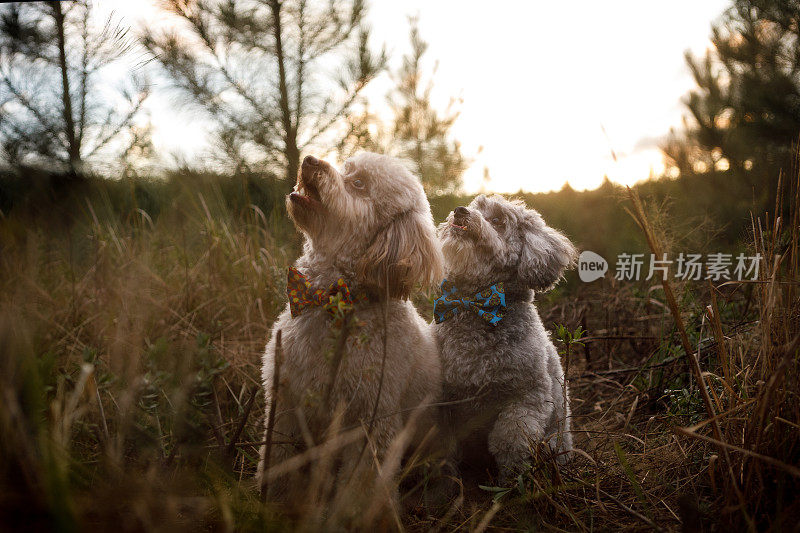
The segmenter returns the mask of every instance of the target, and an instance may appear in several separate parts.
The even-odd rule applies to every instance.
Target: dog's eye
[[[355,179],[350,182],[353,187],[357,189],[362,189],[364,188],[364,184],[362,180],[360,179]]]
[[[491,223],[496,226],[501,225],[502,225],[502,222],[500,218],[498,217],[492,217],[490,220]]]

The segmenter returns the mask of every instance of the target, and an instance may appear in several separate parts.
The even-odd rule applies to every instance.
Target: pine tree
[[[428,194],[441,194],[459,190],[463,173],[469,165],[461,152],[460,142],[450,139],[450,130],[460,114],[452,109],[456,101],[452,99],[442,116],[431,105],[432,79],[424,83],[421,65],[428,46],[419,33],[418,20],[414,18],[411,22],[410,37],[412,49],[403,59],[402,66],[395,75],[397,86],[388,99],[394,114],[392,142],[397,144],[397,154],[412,161]]]
[[[712,28],[713,51],[701,60],[687,53],[687,61],[697,86],[687,97],[686,103],[691,115],[682,136],[672,135],[664,149],[665,153],[682,172],[730,168],[739,172],[748,171],[755,182],[773,179],[780,170],[789,171],[800,131],[800,4],[797,0],[735,0],[733,5]]]
[[[125,31],[108,21],[101,27],[94,27],[90,2],[85,0],[73,2],[44,2],[33,4],[9,4],[0,11],[0,139],[5,160],[12,165],[43,164],[67,170],[74,174],[83,170],[129,131],[148,94],[147,83],[143,78],[132,76],[120,94],[114,95],[103,81],[107,68],[129,54],[133,46]]]
[[[159,34],[147,32],[142,41],[188,100],[203,110],[215,122],[218,144],[225,159],[239,169],[267,169],[293,182],[299,168],[300,154],[309,146],[317,144],[328,147],[336,125],[344,118],[365,87],[385,67],[385,52],[373,53],[368,44],[369,32],[364,22],[366,9],[363,0],[316,2],[294,0],[166,0],[167,9],[183,23],[183,29]]]
[[[420,36],[417,18],[410,18],[411,52],[403,57],[401,67],[390,75],[396,84],[386,97],[392,114],[390,123],[386,123],[363,101],[361,111],[352,113],[347,117],[348,129],[338,148],[339,156],[343,159],[360,150],[366,150],[389,154],[409,161],[420,178],[428,196],[455,192],[460,188],[463,173],[470,164],[461,152],[461,144],[456,140],[451,140],[450,131],[459,114],[454,108],[456,101],[452,99],[442,115],[431,104],[432,78],[424,84],[422,64],[428,45]]]

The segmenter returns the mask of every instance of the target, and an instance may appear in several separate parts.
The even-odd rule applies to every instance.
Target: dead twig
[[[341,330],[331,362],[327,390],[326,390],[324,403],[332,412],[332,407],[330,403],[335,386],[335,383],[344,354],[351,324],[352,312],[345,312],[343,316]]]
[[[694,438],[734,451],[744,454],[781,469],[800,479],[800,468],[788,464],[773,458],[726,442],[718,441],[710,437],[690,431],[690,428],[678,427],[672,428],[678,434]]]
[[[709,417],[713,418],[715,413],[694,350],[688,337],[681,313],[669,280],[665,277],[662,281],[662,285],[668,305],[678,331],[681,343],[689,362],[689,367],[698,385],[705,408]],[[628,187],[629,196],[634,208],[631,214],[644,233],[649,247],[654,255],[658,257],[663,257],[661,248],[644,212],[642,203],[637,191]],[[712,422],[712,428],[717,439],[722,441],[722,436],[718,424]]]
[[[755,525],[746,510],[746,503],[733,470],[727,447],[721,444],[725,441],[716,418],[716,414],[707,389],[697,357],[688,337],[681,313],[669,280],[666,275],[662,281],[662,285],[668,305],[680,337],[681,343],[689,362],[689,367],[697,383],[705,409],[708,415],[714,436],[724,457],[733,488],[739,502],[740,508],[751,530],[755,530]],[[645,214],[641,200],[637,191],[627,187],[634,212],[628,211],[633,217],[644,233],[650,249],[656,257],[663,257],[662,250]]]
[[[268,418],[265,439],[265,453],[263,461],[261,464],[260,481],[260,495],[262,503],[266,501],[268,485],[268,479],[267,474],[270,469],[270,462],[273,444],[272,439],[273,435],[277,404],[277,397],[280,378],[280,371],[283,357],[282,344],[282,329],[276,332],[274,367]]]
[[[215,410],[216,418],[216,422],[210,413],[206,413],[206,417],[211,428],[218,446],[222,448],[226,446],[225,440],[220,430],[220,428],[224,425],[222,419],[221,413],[217,397],[214,383],[212,381],[212,402]]]
[[[377,416],[378,409],[384,383],[385,369],[387,356],[388,334],[388,307],[389,303],[388,282],[388,269],[385,282],[386,292],[382,304],[382,316],[383,320],[382,329],[382,358],[378,388],[368,426],[367,433],[367,437],[371,436]],[[357,464],[360,463],[369,441],[369,439],[366,439],[359,453]]]
[[[662,532],[666,531],[646,516],[625,505],[624,503],[614,496],[600,488],[596,485],[588,483],[582,479],[571,476],[566,476],[569,481],[574,481],[594,490],[599,494],[601,494],[613,502],[624,511],[633,517],[639,519],[650,527],[655,531]]]
[[[255,388],[252,392],[247,402],[238,426],[233,436],[226,449],[226,454],[231,457],[235,456],[236,445],[247,422],[255,399],[258,392],[258,388]]]

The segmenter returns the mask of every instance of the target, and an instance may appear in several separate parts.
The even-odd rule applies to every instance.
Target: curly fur
[[[546,291],[556,284],[565,269],[575,262],[576,250],[566,236],[547,226],[537,211],[526,209],[521,201],[509,201],[499,196],[488,197],[480,195],[466,208],[458,207],[438,229],[445,259],[445,276],[463,292],[474,292],[496,282],[503,282],[508,306],[503,319],[494,327],[472,313],[464,312],[434,327],[442,352],[444,401],[453,402],[446,414],[461,452],[481,453],[481,445],[494,457],[503,480],[522,465],[538,442],[545,439],[564,461],[572,447],[566,384],[558,354],[532,302],[534,291]]]
[[[370,301],[357,304],[352,329],[327,403],[322,399],[330,386],[331,356],[337,333],[331,331],[331,321],[326,310],[318,307],[305,310],[299,317],[291,318],[288,305],[275,323],[263,357],[262,376],[269,406],[275,359],[275,331],[282,330],[283,361],[274,428],[275,440],[287,443],[274,445],[270,465],[276,465],[311,444],[323,441],[337,407],[343,410],[342,427],[357,427],[374,422],[371,438],[380,460],[415,409],[439,396],[441,373],[437,345],[430,329],[406,298],[417,284],[429,286],[441,278],[442,258],[429,206],[419,180],[398,160],[377,154],[361,153],[348,160],[341,173],[327,163],[309,156],[303,161],[295,191],[286,198],[289,215],[305,237],[303,254],[295,264],[314,287],[326,287],[342,276],[353,294],[367,293]],[[359,444],[343,450],[341,471],[351,473],[356,466]],[[271,485],[273,493],[287,492],[286,480]],[[384,330],[388,333],[385,342],[385,376],[380,379],[384,353]],[[371,419],[378,398],[377,417]],[[384,310],[389,318],[384,329]]]

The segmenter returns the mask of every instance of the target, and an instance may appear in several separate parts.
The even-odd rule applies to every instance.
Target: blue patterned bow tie
[[[462,307],[476,312],[478,316],[494,326],[502,319],[506,307],[504,290],[502,281],[490,286],[473,295],[462,296],[458,294],[457,288],[450,282],[444,280],[441,285],[442,295],[434,300],[434,317],[437,324],[453,317]]]

